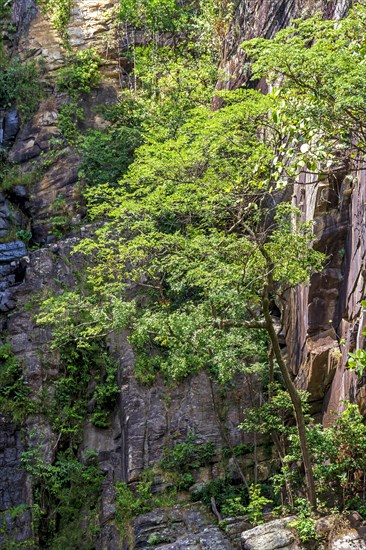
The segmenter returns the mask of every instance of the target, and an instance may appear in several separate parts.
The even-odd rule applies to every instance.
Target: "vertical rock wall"
[[[366,202],[365,171],[349,174],[345,171],[340,171],[329,180],[313,184],[309,182],[297,186],[295,193],[295,203],[303,210],[305,218],[315,222],[316,248],[327,254],[327,261],[322,273],[313,276],[310,287],[299,289],[293,292],[289,302],[290,318],[287,329],[287,339],[290,362],[294,367],[298,387],[308,390],[319,411],[323,410],[325,423],[331,422],[332,412],[338,412],[342,407],[342,400],[358,401],[363,409],[365,408],[365,391],[362,381],[358,384],[356,375],[345,369],[348,353],[363,347],[362,330],[365,326],[365,314],[360,303],[365,296],[365,277],[366,243],[364,228],[366,221]]]

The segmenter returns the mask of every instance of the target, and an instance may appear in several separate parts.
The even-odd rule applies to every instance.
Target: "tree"
[[[295,141],[299,139],[308,151],[307,168],[317,173],[332,171],[343,162],[356,169],[364,166],[364,155],[366,151],[366,128],[365,124],[366,104],[366,75],[364,35],[366,28],[366,6],[364,2],[357,2],[347,18],[337,22],[322,20],[319,15],[310,19],[294,21],[289,27],[279,32],[273,40],[255,39],[244,43],[243,47],[251,60],[254,79],[266,78],[268,83],[277,87],[279,95],[283,102],[278,114],[289,128],[295,123],[293,130]]]
[[[282,132],[275,133],[270,113],[273,97],[250,91],[231,96],[229,105],[215,113],[203,108],[180,131],[177,139],[140,147],[135,161],[118,190],[102,186],[89,191],[90,215],[104,214],[105,222],[92,238],[84,240],[76,249],[93,259],[87,270],[87,283],[94,299],[76,298],[76,307],[88,316],[77,327],[70,311],[70,294],[46,301],[39,320],[44,323],[55,322],[55,303],[67,314],[58,335],[62,339],[68,334],[85,346],[84,340],[104,331],[130,326],[131,341],[139,351],[136,368],[147,378],[157,368],[175,379],[206,367],[221,380],[228,380],[236,370],[253,370],[264,362],[263,332],[267,334],[295,410],[310,501],[314,507],[316,502],[301,402],[282,355],[271,313],[272,303],[288,289],[309,281],[310,274],[321,268],[323,255],[311,248],[313,238],[311,225],[300,221],[299,212],[288,204],[277,204],[278,200],[270,191],[274,185],[273,157],[281,142]],[[144,292],[129,302],[122,300],[123,289],[132,284]]]

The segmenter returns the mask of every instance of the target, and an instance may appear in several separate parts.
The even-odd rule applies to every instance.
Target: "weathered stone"
[[[366,263],[366,239],[364,229],[366,194],[366,176],[363,170],[356,179],[341,172],[334,181],[328,182],[327,195],[328,209],[318,208],[322,195],[319,191],[319,182],[305,181],[295,187],[294,202],[303,212],[306,219],[315,221],[315,229],[317,237],[316,248],[327,255],[327,266],[323,272],[312,277],[311,286],[298,288],[289,296],[287,309],[292,312],[292,317],[284,319],[288,357],[297,379],[298,387],[310,391],[312,401],[317,401],[322,408],[322,401],[326,395],[324,407],[325,412],[324,423],[332,422],[333,413],[343,407],[342,400],[347,399],[355,400],[358,391],[355,375],[344,369],[350,351],[363,346],[362,328],[365,324],[365,315],[360,303],[364,297],[366,288],[363,274],[363,267]]]
[[[8,264],[11,262],[19,260],[23,257],[27,255],[27,250],[22,240],[18,240],[12,242],[4,243],[0,243],[0,264]]]
[[[19,130],[20,124],[19,116],[17,110],[14,108],[8,111],[7,111],[4,117],[3,130],[3,144],[6,148],[13,142]]]
[[[11,512],[29,499],[29,487],[27,481],[27,477],[20,463],[22,447],[21,435],[9,418],[0,414],[0,464],[1,468],[0,487],[0,546],[6,548],[8,543],[12,542],[14,548],[16,544],[26,547],[22,543],[31,538],[30,517],[29,511],[20,509],[19,514],[12,514]]]
[[[248,520],[238,516],[233,517],[225,518],[220,525],[228,538],[233,546],[234,550],[241,550],[241,536],[244,531],[251,530],[253,527]]]
[[[329,550],[366,550],[366,539],[359,534],[357,530],[353,530],[337,538],[331,542],[329,546]]]
[[[232,546],[227,539],[219,529],[211,525],[212,519],[202,505],[196,504],[177,506],[164,509],[159,509],[144,515],[138,516],[133,522],[135,543],[134,547],[145,550],[154,547],[159,542],[164,545],[158,547],[166,550],[178,550],[185,549],[194,550],[198,549],[213,550],[219,549],[226,550],[231,550]]]
[[[296,543],[295,536],[288,526],[295,518],[285,518],[280,520],[276,520],[254,528],[243,533],[241,538],[243,550],[275,550],[279,549],[290,550],[301,550],[301,547]]]

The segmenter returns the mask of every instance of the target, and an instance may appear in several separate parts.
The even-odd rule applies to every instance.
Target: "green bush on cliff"
[[[118,180],[126,171],[133,158],[133,154],[136,149],[141,143],[141,134],[139,130],[134,128],[129,128],[125,126],[117,125],[106,131],[96,130],[90,130],[85,136],[81,143],[80,147],[83,157],[80,167],[79,176],[89,185],[97,185],[107,183],[116,184]]]
[[[59,70],[57,82],[59,90],[68,93],[72,97],[76,98],[82,93],[89,93],[99,82],[101,78],[101,74],[99,69],[101,62],[101,58],[94,48],[91,48],[79,51],[76,54],[70,55],[65,66]]]
[[[11,414],[14,420],[18,421],[25,418],[29,409],[26,405],[27,400],[29,396],[29,391],[23,374],[22,369],[9,344],[4,344],[0,346],[0,410],[5,413]]]
[[[176,470],[180,472],[197,468],[209,464],[212,460],[216,450],[213,442],[203,443],[198,443],[199,437],[193,434],[189,434],[184,442],[175,444],[174,446],[164,448],[163,458],[161,462],[161,468],[168,470]]]
[[[111,413],[116,404],[120,389],[117,383],[117,366],[108,355],[101,342],[82,349],[76,349],[70,345],[68,349],[61,349],[60,376],[52,384],[47,400],[48,404],[47,416],[54,430],[59,436],[61,442],[73,446],[79,443],[83,426],[86,418],[89,418],[90,422],[101,428],[109,427]]]
[[[64,550],[68,548],[77,548],[81,550],[92,550],[95,546],[95,541],[98,507],[100,501],[101,485],[104,476],[97,463],[95,453],[89,452],[84,458],[83,462],[78,459],[71,449],[59,453],[54,463],[46,463],[42,457],[40,449],[36,448],[23,453],[22,462],[25,469],[32,477],[34,501],[34,522],[35,534],[38,538],[40,547],[46,547],[52,550]]]
[[[138,28],[154,32],[167,32],[186,31],[189,19],[197,8],[194,2],[180,4],[175,0],[122,0],[120,6],[120,17],[122,21]]]
[[[115,516],[116,524],[124,541],[131,539],[130,526],[132,519],[140,514],[146,513],[156,508],[170,506],[176,503],[176,495],[174,491],[163,493],[152,493],[152,482],[148,478],[148,473],[146,470],[142,480],[136,483],[133,490],[126,482],[117,482],[115,486],[116,494],[116,514]]]
[[[82,108],[78,105],[77,101],[74,100],[70,102],[61,106],[58,113],[58,127],[62,135],[65,139],[69,145],[78,145],[81,140],[81,135],[78,128],[78,124],[84,119],[84,112]]]
[[[0,108],[5,109],[15,106],[18,110],[21,116],[23,123],[35,113],[42,95],[42,86],[40,82],[40,78],[39,71],[35,63],[31,61],[27,62],[22,62],[17,58],[15,58],[0,68]]]

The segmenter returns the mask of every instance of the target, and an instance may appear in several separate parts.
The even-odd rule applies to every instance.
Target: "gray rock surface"
[[[23,241],[19,240],[5,243],[0,243],[0,264],[8,264],[12,262],[15,262],[20,259],[27,255],[27,250],[25,245]]]
[[[242,550],[275,550],[279,549],[288,550],[301,550],[301,546],[297,544],[294,532],[290,529],[289,524],[295,518],[284,518],[286,519],[276,520],[259,526],[247,531],[242,534]]]
[[[135,544],[135,549],[147,550],[151,548],[156,547],[166,550],[214,550],[218,549],[227,550],[232,550],[232,547],[228,540],[218,528],[212,525],[212,519],[203,506],[198,504],[192,504],[190,505],[179,505],[169,508],[156,510],[138,517],[133,524]]]
[[[357,530],[352,530],[352,531],[332,541],[329,546],[329,550],[366,550],[366,541],[365,537],[361,535]]]
[[[7,147],[14,141],[19,130],[20,125],[20,121],[18,113],[15,107],[6,112],[4,117],[3,130],[3,141],[2,146]]]
[[[29,501],[30,493],[27,477],[21,466],[21,455],[23,448],[20,429],[19,431],[10,420],[0,413],[0,548],[7,548],[7,541],[12,541],[14,544],[13,548],[18,547],[27,547],[22,544],[31,538],[30,517],[30,512],[24,504]],[[14,513],[14,509],[18,509],[18,513]]]

